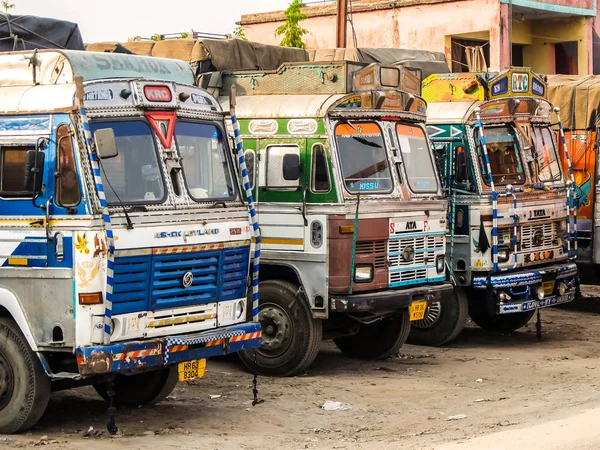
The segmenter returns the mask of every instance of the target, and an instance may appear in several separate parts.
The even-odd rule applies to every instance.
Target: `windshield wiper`
[[[126,219],[127,225],[127,229],[130,230],[134,229],[133,223],[132,222],[129,216],[124,204],[109,181],[107,176],[104,176],[106,182],[117,199],[118,201],[118,206],[119,206],[123,209],[124,215]],[[102,174],[106,175],[106,171],[105,171],[100,158],[98,158],[99,163]]]
[[[383,147],[379,144],[375,142],[372,142],[367,139],[361,137],[355,136],[351,136],[353,139],[365,145],[377,148],[381,148]]]

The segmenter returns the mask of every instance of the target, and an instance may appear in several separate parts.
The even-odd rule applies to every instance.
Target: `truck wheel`
[[[468,314],[468,300],[466,294],[463,289],[455,288],[452,296],[444,302],[435,302],[429,305],[422,320],[413,321],[411,325],[411,330],[408,339],[408,343],[417,345],[440,346],[447,344],[456,338],[464,328]]]
[[[143,405],[151,405],[159,402],[163,400],[173,391],[178,381],[178,372],[176,364],[159,369],[130,376],[120,375],[116,376],[114,382],[114,389],[115,393],[114,400],[116,404],[129,407],[135,407]],[[108,401],[107,390],[107,383],[96,383],[93,386],[96,391],[104,400]]]
[[[50,397],[51,383],[38,358],[30,348],[25,338],[13,320],[5,318],[0,318],[0,434],[10,434],[26,430],[35,425],[44,413]]]
[[[410,316],[408,311],[395,316],[385,318],[375,323],[367,325],[361,325],[357,334],[349,337],[335,338],[333,343],[345,354],[357,358],[371,360],[376,360],[389,358],[397,353],[406,340],[410,331]]]
[[[321,321],[313,318],[309,305],[298,293],[298,287],[289,282],[271,281],[260,282],[259,293],[259,317],[262,333],[262,342],[260,348],[238,352],[242,362],[252,371],[269,376],[292,376],[303,372],[310,366],[316,357],[322,338],[322,326]]]
[[[472,308],[469,314],[474,323],[483,329],[488,331],[501,332],[512,332],[526,325],[535,313],[535,310],[524,312],[505,314],[500,315],[500,314],[489,315],[489,313],[481,308]]]

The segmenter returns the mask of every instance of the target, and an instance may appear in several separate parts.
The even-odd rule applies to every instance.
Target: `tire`
[[[501,314],[490,315],[482,309],[476,309],[470,311],[470,316],[474,323],[484,330],[496,332],[512,332],[526,325],[535,313],[535,310],[523,312],[499,315]]]
[[[411,322],[411,330],[407,342],[411,344],[431,346],[441,346],[447,344],[456,339],[464,327],[468,316],[468,300],[465,291],[460,288],[455,288],[451,298],[443,302],[436,302],[429,305],[426,311],[424,319]]]
[[[304,372],[312,363],[317,356],[322,338],[322,326],[321,321],[312,317],[312,312],[305,298],[298,294],[298,287],[288,282],[270,280],[261,282],[259,288],[259,319],[262,331],[262,343],[260,348],[239,352],[240,359],[251,371],[268,376],[293,376]]]
[[[50,397],[51,383],[40,363],[39,359],[30,348],[25,338],[14,321],[6,318],[0,318],[0,434],[11,434],[27,430],[36,424],[44,413]]]
[[[174,389],[178,381],[178,372],[176,364],[156,370],[129,376],[121,375],[116,376],[114,382],[114,388],[115,394],[114,398],[115,404],[128,407],[134,407],[151,405],[159,402],[165,399]],[[93,386],[96,391],[104,400],[108,401],[107,388],[107,383],[96,383]]]
[[[383,360],[395,355],[405,342],[410,331],[410,316],[408,311],[395,316],[385,318],[378,322],[367,325],[361,325],[358,333],[352,336],[339,338],[334,338],[335,345],[346,355],[356,358],[368,360]]]

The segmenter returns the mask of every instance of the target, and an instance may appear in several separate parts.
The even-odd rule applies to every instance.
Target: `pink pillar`
[[[586,33],[587,53],[586,51],[587,57],[587,74],[593,74],[594,66],[593,61],[594,63],[594,55],[595,51],[593,43],[593,30],[594,18],[588,17],[586,20]]]
[[[490,70],[497,71],[505,69],[510,66],[510,48],[508,28],[509,25],[508,4],[499,4],[498,14],[499,18],[498,22],[490,27]]]
[[[499,47],[500,55],[499,66],[500,70],[509,68],[511,64],[510,57],[511,40],[509,34],[509,25],[511,18],[509,15],[509,5],[507,4],[500,3],[499,38]]]

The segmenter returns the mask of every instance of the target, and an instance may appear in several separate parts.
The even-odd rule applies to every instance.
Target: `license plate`
[[[233,304],[229,303],[222,305],[222,317],[228,320],[233,319]]]
[[[542,282],[542,287],[546,295],[550,295],[553,293],[555,281],[553,279],[552,281],[548,281]]]
[[[202,359],[198,360],[195,360],[183,362],[178,364],[178,368],[179,378],[180,381],[188,381],[203,377],[205,373],[206,365],[206,359]]]
[[[410,321],[422,320],[424,318],[427,307],[427,302],[425,301],[420,301],[418,302],[413,302],[411,305],[409,310],[410,314]]]

